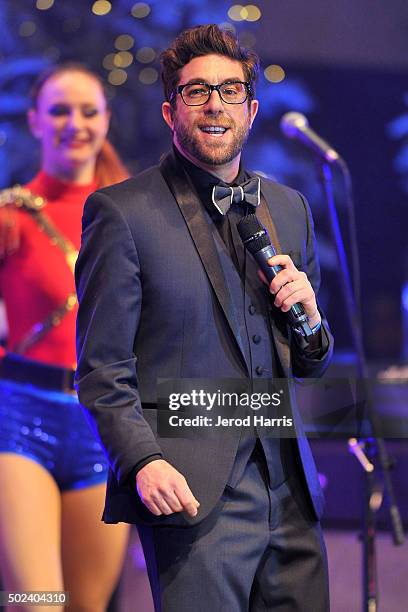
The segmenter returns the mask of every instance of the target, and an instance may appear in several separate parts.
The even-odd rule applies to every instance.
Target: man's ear
[[[258,112],[259,106],[259,101],[256,99],[252,99],[254,100],[251,100],[249,109],[250,113],[250,127],[252,127],[252,125]]]
[[[27,119],[30,130],[32,134],[35,138],[40,139],[42,135],[41,129],[40,128],[38,124],[38,117],[37,113],[35,109],[29,109],[27,113]]]
[[[165,101],[162,105],[162,115],[166,123],[173,132],[174,122],[174,110],[172,106],[169,102]]]

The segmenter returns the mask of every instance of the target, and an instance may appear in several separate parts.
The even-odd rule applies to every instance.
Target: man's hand
[[[138,493],[143,503],[151,512],[157,516],[164,514],[169,515],[175,512],[186,511],[190,517],[196,516],[200,505],[193,495],[184,476],[165,460],[159,459],[152,461],[139,470],[136,476],[136,485]]]
[[[302,303],[309,320],[309,324],[312,328],[319,323],[321,319],[317,306],[315,294],[313,289],[305,273],[298,270],[291,259],[288,255],[276,255],[268,260],[269,266],[280,266],[283,268],[270,283],[269,288],[270,292],[275,296],[274,305],[279,308],[284,312],[288,312],[295,303]],[[263,283],[268,283],[262,271],[258,272]]]

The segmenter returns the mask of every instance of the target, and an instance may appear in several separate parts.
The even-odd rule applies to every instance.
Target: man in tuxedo
[[[104,446],[111,468],[103,519],[107,522],[137,523],[145,554],[156,612],[267,610],[321,612],[328,611],[327,564],[319,523],[322,507],[322,496],[314,463],[289,383],[293,377],[321,376],[329,364],[333,341],[326,321],[317,306],[316,295],[320,279],[311,214],[307,203],[300,193],[248,172],[241,162],[241,152],[259,108],[254,87],[259,66],[257,54],[241,47],[233,35],[211,24],[183,31],[161,57],[165,99],[161,112],[173,135],[173,150],[159,164],[132,179],[94,193],[85,204],[82,245],[75,273],[79,298],[77,386],[80,400]],[[157,379],[234,379],[242,381],[268,380],[284,377],[288,384],[288,402],[297,436],[278,438],[253,430],[253,435],[245,435],[238,426],[226,436],[170,437],[157,430]],[[282,253],[270,259],[269,264],[283,267],[269,286],[259,273],[253,257],[246,253],[236,227],[241,218],[251,212],[269,219]],[[286,313],[294,303],[302,303],[313,333],[308,341],[289,327]]]

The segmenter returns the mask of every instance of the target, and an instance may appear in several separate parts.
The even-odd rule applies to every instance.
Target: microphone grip
[[[270,266],[267,260],[276,255],[276,251],[272,245],[268,245],[254,253],[253,255],[269,284],[283,268],[279,265],[275,266]],[[287,314],[291,327],[301,332],[304,337],[309,338],[312,334],[304,308],[301,303],[295,303],[286,314]]]

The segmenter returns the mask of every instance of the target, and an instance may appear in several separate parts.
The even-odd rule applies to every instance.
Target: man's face
[[[239,159],[242,148],[247,138],[258,108],[258,101],[252,100],[248,105],[248,99],[242,104],[228,104],[222,101],[217,91],[212,91],[210,98],[206,104],[199,106],[188,106],[183,102],[181,95],[177,94],[175,106],[171,107],[167,102],[163,104],[163,115],[167,123],[173,132],[173,141],[177,148],[189,159],[198,165],[213,166],[219,167]],[[213,54],[195,58],[183,67],[180,72],[179,84],[183,85],[192,82],[203,82],[214,85],[230,81],[246,81],[241,62],[219,55]],[[212,127],[223,128],[223,131],[211,131]]]

